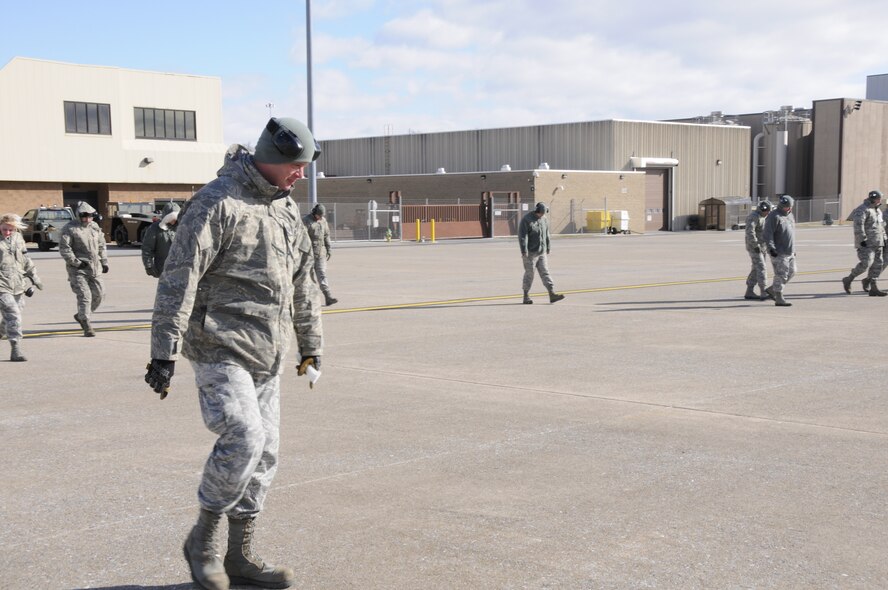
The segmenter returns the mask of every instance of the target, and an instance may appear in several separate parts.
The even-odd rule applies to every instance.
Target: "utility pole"
[[[311,0],[306,0],[306,32],[307,54],[307,124],[312,133],[315,133],[313,122],[313,99],[312,76],[312,53],[311,30]],[[308,167],[308,194],[309,202],[312,207],[317,203],[317,187],[316,162],[312,161]]]

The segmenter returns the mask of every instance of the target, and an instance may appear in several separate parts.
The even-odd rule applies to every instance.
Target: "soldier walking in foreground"
[[[289,196],[291,186],[304,175],[304,167],[317,158],[321,150],[307,126],[292,118],[270,119],[252,154],[242,145],[231,146],[217,177],[194,195],[179,220],[179,228],[158,284],[152,323],[151,360],[145,380],[163,399],[167,394],[179,351],[192,362],[204,424],[219,437],[205,465],[198,493],[199,517],[182,548],[195,583],[207,590],[227,590],[230,583],[287,589],[296,577],[292,569],[267,564],[252,551],[254,525],[276,471],[279,446],[280,378],[294,329],[301,357],[298,374],[303,375],[310,365],[319,368],[322,350],[321,296],[311,271],[313,263],[312,246],[296,204]],[[228,548],[223,562],[216,553],[215,541],[223,514],[228,517]]]
[[[326,210],[323,204],[318,203],[313,208],[310,213],[304,216],[303,221],[308,231],[312,244],[314,259],[314,267],[317,280],[325,299],[325,305],[329,306],[339,302],[332,295],[326,276],[326,263],[330,259],[332,250],[331,246],[329,226],[325,217]]]
[[[882,291],[878,288],[877,280],[883,269],[884,255],[884,249],[886,242],[886,234],[885,221],[879,209],[883,197],[879,190],[872,190],[864,201],[852,213],[854,232],[854,240],[859,262],[842,281],[845,292],[850,294],[853,280],[868,270],[867,276],[862,282],[864,291],[868,292],[870,296],[887,296],[888,292]]]
[[[752,263],[752,267],[746,281],[747,289],[743,299],[752,300],[767,300],[769,296],[766,291],[767,276],[765,262],[765,252],[767,248],[762,237],[763,228],[765,220],[772,209],[771,203],[764,199],[757,205],[756,209],[749,214],[746,220],[745,233],[745,244]],[[757,284],[760,290],[760,295],[755,294],[754,289]]]
[[[160,277],[173,240],[175,236],[177,220],[180,208],[175,202],[169,202],[163,207],[160,220],[151,224],[146,231],[142,242],[141,249],[143,265],[147,275],[155,277]]]
[[[529,294],[534,278],[534,267],[537,271],[543,283],[549,294],[550,302],[554,303],[565,298],[563,294],[556,293],[549,271],[547,261],[547,256],[550,252],[550,239],[548,219],[545,217],[548,209],[545,203],[539,202],[534,209],[523,217],[519,225],[518,240],[525,270],[522,283],[524,304],[533,304]]]
[[[95,333],[90,322],[91,313],[101,305],[104,297],[104,289],[101,275],[109,272],[104,234],[100,227],[93,220],[96,215],[95,209],[85,202],[79,202],[76,208],[77,219],[71,221],[62,228],[59,246],[59,252],[66,263],[69,283],[76,296],[78,310],[74,317],[84,331],[84,336],[93,337]]]
[[[791,306],[792,304],[786,301],[783,296],[784,287],[794,276],[797,270],[796,265],[796,256],[794,248],[794,218],[792,211],[794,200],[790,195],[784,195],[779,200],[777,209],[771,212],[766,219],[763,231],[763,238],[772,261],[774,276],[772,285],[765,290],[766,295],[774,298],[776,306]]]
[[[27,360],[21,351],[20,346],[23,335],[21,328],[24,303],[23,296],[31,297],[34,293],[34,287],[43,290],[42,283],[36,273],[35,265],[28,255],[21,230],[26,228],[17,214],[8,213],[0,217],[0,338],[5,337],[9,340],[11,347],[10,361],[22,362]],[[31,284],[25,283],[26,277]]]

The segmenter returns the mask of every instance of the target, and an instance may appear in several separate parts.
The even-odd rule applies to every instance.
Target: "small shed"
[[[699,205],[699,216],[701,229],[724,231],[729,228],[733,230],[744,228],[746,218],[752,210],[754,205],[750,197],[728,197],[726,198],[711,198],[701,201]]]

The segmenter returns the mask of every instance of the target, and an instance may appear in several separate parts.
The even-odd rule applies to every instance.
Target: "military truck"
[[[28,242],[35,242],[40,251],[47,251],[58,246],[61,230],[66,224],[75,219],[71,207],[52,206],[50,207],[39,207],[28,211],[23,215],[22,220],[26,227],[22,232],[24,240]]]

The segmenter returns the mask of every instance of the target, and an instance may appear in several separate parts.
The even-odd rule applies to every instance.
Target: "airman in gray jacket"
[[[61,232],[59,247],[60,254],[66,263],[69,283],[77,299],[77,312],[74,317],[84,331],[84,336],[93,337],[95,333],[90,322],[91,313],[101,305],[104,297],[104,288],[101,275],[109,272],[104,234],[98,224],[93,221],[96,215],[95,209],[85,202],[79,202],[74,213],[79,217],[65,225]]]
[[[774,273],[772,285],[766,289],[766,294],[774,298],[776,306],[791,306],[792,304],[786,301],[783,296],[784,287],[794,276],[797,271],[794,243],[794,217],[792,213],[794,202],[793,198],[787,194],[779,198],[778,207],[768,215],[763,230],[763,239],[767,247],[769,256],[771,257]]]
[[[21,341],[23,336],[21,327],[24,304],[24,296],[31,297],[34,293],[34,287],[43,290],[42,283],[37,275],[35,265],[28,255],[25,243],[20,230],[26,227],[17,214],[9,213],[0,217],[0,337],[4,336],[9,340],[11,347],[10,361],[19,362],[27,360],[21,351]]]
[[[150,225],[146,231],[141,247],[143,265],[147,275],[155,277],[160,277],[173,240],[175,236],[178,216],[180,209],[179,205],[173,202],[169,202],[162,209],[160,219]]]
[[[757,205],[756,209],[749,214],[746,220],[745,233],[745,246],[751,260],[752,267],[746,281],[747,289],[743,299],[752,300],[764,300],[769,298],[766,289],[767,276],[765,262],[766,247],[762,235],[765,220],[772,209],[771,203],[764,199]],[[756,294],[754,289],[757,284],[760,289],[760,294]]]
[[[548,220],[546,216],[548,209],[545,203],[540,202],[535,205],[534,210],[525,215],[520,222],[518,230],[518,241],[524,268],[524,274],[522,283],[524,304],[534,303],[529,294],[534,278],[534,267],[537,271],[543,283],[549,294],[550,302],[554,303],[563,299],[565,295],[556,293],[548,268],[547,257],[550,252],[550,237]]]
[[[318,286],[314,279],[312,247],[296,203],[289,197],[290,187],[303,176],[304,167],[318,156],[321,150],[307,126],[292,118],[271,119],[259,138],[254,155],[241,145],[232,145],[217,176],[190,199],[179,220],[178,229],[158,284],[152,323],[151,360],[145,380],[164,399],[180,353],[193,364],[203,421],[218,438],[206,462],[198,493],[200,517],[185,542],[184,551],[192,576],[203,589],[228,589],[230,582],[285,589],[294,579],[293,569],[268,565],[252,552],[251,540],[256,520],[276,471],[279,445],[280,377],[294,330],[301,358],[298,374],[303,374],[311,364],[319,368],[322,351],[321,301]],[[229,518],[228,548],[223,562],[215,553],[215,537],[223,514]]]
[[[854,240],[859,262],[842,281],[845,292],[850,294],[853,279],[867,271],[867,277],[862,281],[864,291],[868,292],[870,296],[887,296],[888,292],[880,290],[877,284],[877,280],[883,269],[883,255],[886,242],[886,234],[885,221],[879,209],[882,199],[882,193],[877,190],[869,191],[867,199],[853,211],[852,215],[854,231]]]

